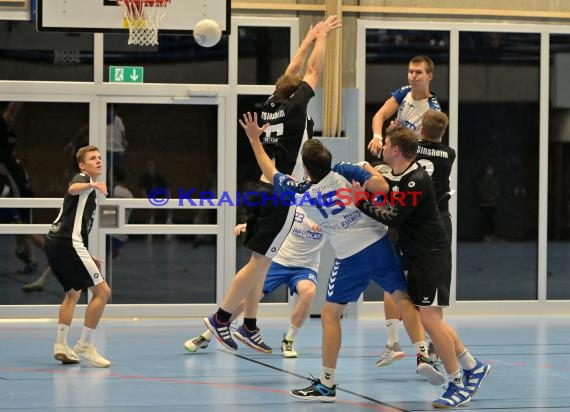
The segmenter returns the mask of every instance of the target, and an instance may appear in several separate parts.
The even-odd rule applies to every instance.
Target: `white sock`
[[[387,345],[391,347],[394,343],[399,342],[399,319],[387,319],[386,321],[387,333]]]
[[[56,342],[62,344],[67,345],[67,337],[69,329],[69,325],[62,324],[58,324],[57,334],[56,338]]]
[[[81,336],[79,341],[84,344],[90,344],[91,342],[92,334],[94,331],[95,330],[84,326],[82,332]]]
[[[285,339],[289,341],[294,341],[299,328],[295,326],[292,324],[290,324],[289,327],[288,331],[286,335]]]
[[[210,341],[212,337],[212,333],[209,329],[205,331],[200,335],[203,337],[207,340]]]
[[[321,383],[328,387],[328,388],[332,388],[334,385],[334,379],[335,369],[331,368],[323,367],[322,370],[320,378]]]
[[[469,370],[474,369],[477,363],[476,359],[473,357],[467,349],[465,349],[457,358],[458,361],[461,366],[464,370]]]
[[[423,341],[419,341],[414,343],[415,349],[416,347],[416,352],[427,358],[429,358],[428,350],[428,346],[425,340]]]
[[[449,374],[448,377],[449,382],[453,383],[457,386],[460,387],[464,387],[463,382],[463,374],[460,368],[457,371],[452,374]]]

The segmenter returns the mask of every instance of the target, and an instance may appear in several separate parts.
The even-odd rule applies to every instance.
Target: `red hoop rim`
[[[122,2],[126,5],[127,5],[131,4],[137,6],[144,4],[145,7],[164,7],[170,4],[172,0],[116,0],[116,2],[119,6]]]

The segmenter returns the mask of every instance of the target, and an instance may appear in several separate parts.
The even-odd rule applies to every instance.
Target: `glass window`
[[[36,21],[6,21],[0,21],[0,80],[72,81],[79,82],[93,82],[93,33],[70,33],[36,32]]]
[[[570,271],[570,123],[570,93],[568,79],[568,73],[570,69],[570,35],[550,35],[550,77],[551,81],[549,142],[548,229],[548,262],[547,295],[548,299],[570,299],[570,279],[567,275]]]
[[[252,84],[261,85],[274,84],[281,74],[283,74],[290,60],[290,27],[259,27],[239,26],[238,31],[238,84]]]
[[[113,104],[108,113],[113,113],[107,124],[107,160],[109,169],[123,172],[125,183],[135,197],[147,197],[151,189],[160,188],[168,190],[172,198],[179,198],[179,191],[187,192],[194,189],[196,193],[203,191],[212,191],[216,193],[218,132],[217,127],[218,105],[173,105],[151,104]],[[120,128],[116,125],[120,119]],[[114,186],[111,180],[108,185]]]
[[[118,304],[183,304],[216,303],[216,236],[212,235],[134,235],[108,235],[106,244],[107,252],[106,263],[107,267],[106,278],[113,291],[109,303]]]
[[[0,119],[0,163],[6,164],[18,187],[20,197],[52,197],[63,198],[70,177],[76,169],[75,151],[80,147],[77,143],[87,144],[89,138],[87,129],[89,110],[88,103],[5,102],[0,104],[0,112],[4,114]]]
[[[418,55],[426,55],[434,61],[434,76],[429,88],[437,97],[444,111],[447,111],[448,104],[449,64],[449,33],[442,31],[431,31],[368,29],[366,33],[366,87],[365,142],[367,146],[372,136],[372,119],[374,115],[391,95],[391,92],[403,86],[408,84],[407,77],[409,60]],[[364,300],[383,300],[383,290],[375,284],[371,284],[364,293]],[[378,158],[371,156],[365,146],[366,160],[376,162]],[[386,121],[383,130],[388,126],[391,119]]]
[[[63,289],[48,267],[44,249],[45,233],[40,234],[32,234],[18,235],[12,234],[0,235],[0,305],[60,305],[63,298]],[[80,299],[79,304],[86,304],[86,294]],[[4,213],[7,209],[0,209],[0,214]]]
[[[191,35],[159,35],[159,46],[138,47],[128,46],[128,34],[104,34],[104,80],[109,82],[109,66],[144,66],[144,83],[190,83],[213,84],[226,84],[228,80],[228,37],[224,35],[218,44],[209,48],[199,46]]]
[[[459,97],[458,199],[457,298],[463,300],[513,300],[537,298],[537,247],[538,195],[539,73],[540,39],[538,34],[462,32],[460,36]]]
[[[258,181],[261,175],[261,170],[258,165],[246,135],[238,122],[237,127],[237,160],[239,158],[237,170],[237,189],[245,192],[254,184]],[[259,117],[264,101],[269,97],[266,95],[238,95],[238,115],[248,112],[257,112]]]

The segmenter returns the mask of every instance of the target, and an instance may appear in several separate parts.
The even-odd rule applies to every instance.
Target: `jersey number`
[[[314,203],[316,207],[324,218],[328,218],[329,213],[334,216],[341,212],[347,207],[341,202],[336,203],[333,199],[337,192],[337,190],[322,194],[321,198],[313,199]]]
[[[273,125],[269,125],[265,131],[266,138],[267,137],[272,137],[281,136],[283,135],[284,127],[283,123],[278,123]]]

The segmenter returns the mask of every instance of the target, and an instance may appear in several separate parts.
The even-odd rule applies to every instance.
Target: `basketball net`
[[[118,4],[123,6],[125,13],[125,18],[128,24],[129,34],[128,45],[153,46],[158,44],[158,32],[160,23],[166,13],[166,7],[170,4],[170,0],[117,0]]]

